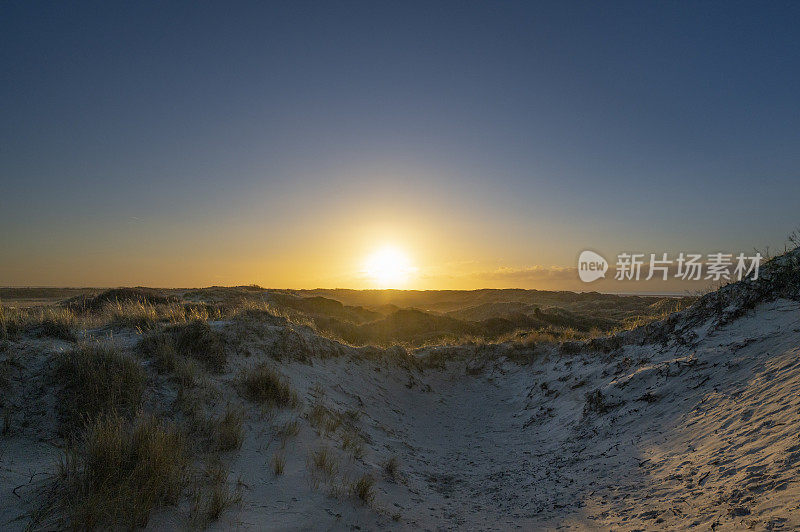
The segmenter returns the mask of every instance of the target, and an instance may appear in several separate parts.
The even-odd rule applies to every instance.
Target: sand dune
[[[471,359],[448,363],[446,370],[406,371],[380,364],[336,358],[308,365],[289,363],[284,369],[300,389],[309,382],[322,385],[328,407],[338,411],[362,410],[359,426],[369,443],[362,463],[352,464],[352,470],[378,470],[392,455],[400,459],[401,481],[380,480],[376,500],[377,516],[308,490],[304,455],[325,440],[305,429],[291,447],[286,475],[277,481],[263,476],[269,449],[258,436],[271,424],[253,423],[250,436],[232,469],[251,489],[245,490],[242,509],[231,513],[219,526],[238,524],[256,527],[270,521],[277,528],[308,525],[381,527],[394,524],[389,517],[399,512],[398,527],[505,529],[519,527],[685,528],[693,524],[726,529],[800,527],[797,433],[800,429],[800,304],[784,300],[759,307],[753,316],[744,317],[704,337],[693,347],[626,346],[613,362],[590,355],[546,353],[524,367],[505,360],[501,347],[491,354],[477,375],[467,372]],[[587,393],[600,391],[600,403],[587,402]]]
[[[588,343],[529,345],[506,344],[424,348],[408,355],[403,349],[351,348],[321,337],[308,328],[281,321],[215,321],[211,327],[237,344],[223,373],[205,375],[206,407],[216,413],[232,402],[244,408],[243,445],[218,457],[228,466],[228,487],[240,496],[209,528],[296,529],[509,529],[513,528],[650,530],[655,529],[791,529],[800,527],[800,442],[800,302],[784,297],[767,297],[759,287],[737,285],[665,321],[612,338]],[[56,396],[46,377],[51,359],[71,347],[65,342],[27,337],[4,350],[5,361],[14,360],[7,400],[16,406],[14,429],[0,440],[0,527],[23,530],[32,520],[41,529],[65,525],[56,514],[36,519],[47,499],[63,440],[58,435]],[[240,397],[237,374],[266,361],[288,379],[300,399],[296,408],[271,409],[253,405]],[[169,412],[176,398],[174,385],[137,354],[138,334],[123,331],[106,338],[144,366],[150,379],[143,407]],[[185,497],[175,506],[162,507],[151,515],[147,527],[158,529],[186,526],[190,503]],[[359,500],[351,488],[364,474],[375,480],[368,500]],[[331,469],[314,468],[313,455],[324,449],[330,458]],[[281,475],[276,476],[271,465],[276,456],[286,461]],[[754,289],[762,294],[759,302],[747,296]],[[280,436],[289,422],[294,433]],[[108,334],[89,330],[87,336]]]

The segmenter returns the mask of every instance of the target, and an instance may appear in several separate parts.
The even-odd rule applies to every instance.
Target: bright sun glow
[[[386,246],[376,251],[368,256],[364,264],[364,274],[375,287],[382,288],[399,288],[405,286],[412,274],[418,270],[412,265],[408,256],[400,249],[390,246]]]

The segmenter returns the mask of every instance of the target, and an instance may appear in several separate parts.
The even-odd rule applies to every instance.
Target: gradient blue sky
[[[254,283],[276,287],[367,286],[358,268],[370,251],[388,243],[404,249],[419,270],[411,288],[550,287],[523,273],[535,267],[570,267],[585,247],[610,255],[623,251],[740,251],[779,246],[800,221],[800,2],[229,2],[3,2],[0,11],[0,285],[179,286]]]

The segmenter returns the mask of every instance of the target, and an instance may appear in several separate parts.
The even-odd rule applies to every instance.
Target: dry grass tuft
[[[338,412],[332,410],[323,404],[319,399],[307,413],[306,416],[310,424],[317,429],[318,432],[325,435],[329,435],[335,432],[343,423],[343,415]]]
[[[243,393],[251,401],[275,407],[292,407],[297,405],[298,401],[297,395],[286,379],[281,376],[267,364],[261,364],[249,370],[243,371],[240,377]]]
[[[188,323],[170,326],[162,331],[145,336],[138,344],[138,348],[143,355],[153,360],[157,371],[164,373],[180,373],[186,378],[191,371],[183,357],[195,360],[202,364],[206,369],[216,372],[224,371],[227,360],[224,342],[221,335],[203,321],[192,321]]]
[[[211,488],[210,495],[205,510],[205,517],[207,521],[216,521],[224,512],[229,507],[237,503],[242,499],[239,494],[231,492],[226,484],[217,484]]]
[[[192,388],[196,386],[202,381],[203,371],[194,360],[182,358],[176,362],[173,378],[181,387]]]
[[[161,333],[146,335],[138,344],[138,348],[142,355],[151,359],[156,370],[160,373],[171,374],[171,378],[181,386],[190,388],[198,385],[202,375],[202,371],[195,360],[187,358],[178,354],[175,340],[172,335]]]
[[[14,313],[11,312],[11,309],[6,309],[0,301],[0,341],[5,342],[16,335],[16,322],[14,319]]]
[[[18,314],[18,319],[22,320],[22,323],[17,325],[17,329],[23,329],[34,336],[55,338],[71,342],[77,341],[75,330],[78,324],[77,319],[74,313],[68,309],[56,307],[46,307],[48,308],[29,309],[23,314]]]
[[[220,309],[203,305],[188,303],[183,303],[167,298],[128,298],[102,301],[100,308],[94,307],[88,308],[93,314],[88,315],[113,327],[132,328],[142,331],[146,331],[156,328],[160,323],[179,324],[195,321],[205,322],[211,319],[218,319],[222,316]]]
[[[279,476],[283,475],[285,468],[285,457],[280,453],[274,453],[271,463],[273,473],[275,476]]]
[[[221,372],[225,370],[227,359],[223,337],[211,328],[207,322],[196,320],[185,324],[171,326],[164,331],[174,336],[177,353],[199,361],[210,371]]]
[[[39,336],[55,338],[71,342],[77,342],[77,337],[73,329],[74,325],[70,320],[50,317],[41,321],[37,332]]]
[[[178,357],[176,349],[176,345],[173,336],[162,333],[155,333],[146,336],[140,340],[137,346],[138,350],[145,356],[152,359],[155,369],[161,373],[169,373],[175,371],[177,364]]]
[[[276,435],[281,444],[282,449],[285,446],[289,439],[294,437],[300,432],[300,428],[297,418],[286,422],[277,429]]]
[[[315,479],[317,475],[321,475],[325,479],[329,480],[333,478],[338,471],[339,465],[332,451],[327,447],[321,447],[310,454],[307,465],[312,474],[312,479]]]
[[[225,452],[239,449],[244,441],[244,433],[243,428],[244,412],[241,408],[228,404],[223,414],[218,416],[207,416],[196,395],[191,397],[182,399],[185,403],[184,415],[186,415],[185,426],[186,433],[191,436],[192,449],[197,452]]]
[[[140,404],[145,387],[146,377],[140,365],[133,360],[122,355],[113,347],[97,345],[83,345],[67,353],[56,355],[54,375],[56,382],[63,387],[60,391],[62,420],[68,431],[72,431],[86,423],[93,421],[102,414],[114,412],[124,415],[132,415]]]
[[[586,415],[591,413],[604,414],[608,412],[619,405],[619,403],[613,403],[608,401],[606,397],[599,388],[585,394],[586,400],[583,413]]]
[[[140,417],[131,423],[114,414],[99,418],[89,425],[82,441],[69,446],[61,463],[57,480],[59,500],[66,511],[72,529],[130,528],[146,526],[151,511],[158,506],[177,503],[185,482],[184,470],[187,463],[183,436],[170,425],[153,417]]]
[[[341,449],[349,453],[352,459],[359,460],[363,458],[364,454],[363,439],[358,432],[351,430],[347,430],[342,433]]]
[[[27,333],[33,336],[54,338],[72,342],[77,340],[75,330],[79,325],[76,315],[68,309],[57,307],[11,308],[0,306],[0,341],[13,340],[23,333]]]
[[[116,300],[107,303],[104,309],[110,326],[122,328],[132,328],[142,331],[146,331],[155,328],[163,317],[158,309],[152,304],[146,301],[140,300],[128,300],[122,301]]]
[[[205,484],[196,486],[192,499],[189,520],[192,529],[202,529],[221,517],[225,510],[241,501],[241,494],[237,491],[232,493],[228,485],[228,471],[221,462],[215,460],[205,469]]]
[[[375,481],[373,477],[367,474],[364,474],[356,481],[351,485],[351,490],[354,496],[360,500],[363,504],[370,505],[374,500],[375,495],[374,492],[374,487]]]
[[[228,405],[225,412],[217,422],[217,449],[220,451],[229,451],[239,449],[243,442],[244,437],[243,432],[243,422],[244,414],[241,408],[238,408]]]
[[[396,481],[399,477],[399,459],[395,456],[391,456],[383,465],[383,470],[386,476],[391,480]]]

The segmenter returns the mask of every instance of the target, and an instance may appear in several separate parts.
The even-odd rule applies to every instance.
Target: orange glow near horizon
[[[373,252],[365,259],[362,273],[369,283],[376,288],[405,288],[412,279],[417,270],[404,250],[395,246],[386,245]]]

